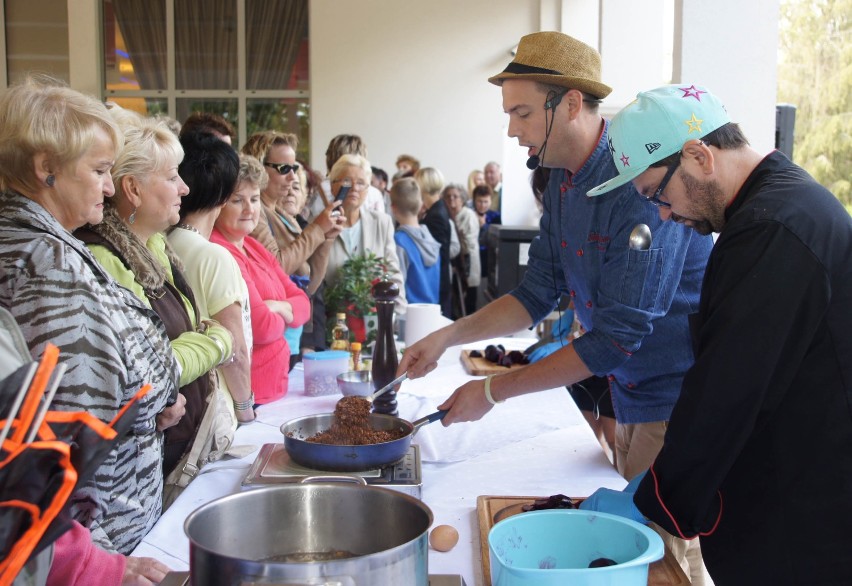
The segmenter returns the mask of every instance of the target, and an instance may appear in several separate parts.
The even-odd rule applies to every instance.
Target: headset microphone
[[[548,110],[555,110],[555,108],[561,101],[566,92],[558,94],[554,92],[549,92],[544,105],[545,113]],[[537,151],[544,156],[555,116],[555,111],[551,116],[550,125],[547,124],[547,118],[545,114],[546,131],[546,136],[541,148]],[[529,170],[534,170],[540,166],[541,162],[541,158],[536,154],[529,157],[526,166]]]
[[[534,170],[539,167],[540,163],[540,158],[536,155],[531,155],[526,163],[526,167],[530,170]]]

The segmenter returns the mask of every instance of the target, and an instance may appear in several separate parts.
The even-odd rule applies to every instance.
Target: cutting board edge
[[[514,364],[509,367],[501,366],[490,362],[483,358],[472,358],[470,354],[473,350],[462,350],[460,353],[460,361],[465,371],[472,376],[487,376],[493,374],[502,374],[528,366],[524,364]]]

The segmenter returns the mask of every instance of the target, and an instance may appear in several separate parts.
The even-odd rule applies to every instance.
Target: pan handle
[[[418,419],[412,423],[413,429],[412,436],[418,432],[420,428],[428,424],[442,419],[448,412],[448,410],[438,410],[438,411]]]
[[[301,484],[305,484],[325,482],[350,482],[367,486],[367,481],[362,476],[336,475],[322,475],[318,476],[308,476],[299,481]]]

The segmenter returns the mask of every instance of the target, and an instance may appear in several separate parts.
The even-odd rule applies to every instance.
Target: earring
[[[136,219],[136,213],[138,208],[135,207],[133,212],[129,215],[128,220],[129,224],[134,224],[134,223]]]
[[[46,183],[48,187],[53,187],[55,183],[55,177],[53,174],[49,174],[46,178],[45,183]]]

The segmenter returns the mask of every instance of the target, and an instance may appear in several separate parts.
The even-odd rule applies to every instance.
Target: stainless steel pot
[[[433,518],[431,510],[419,500],[401,493],[378,487],[324,482],[313,484],[291,484],[261,488],[221,498],[200,507],[185,520],[184,529],[190,541],[190,563],[191,583],[195,586],[235,586],[250,584],[363,586],[382,584],[428,586],[428,530]],[[336,557],[351,554],[355,557]]]

